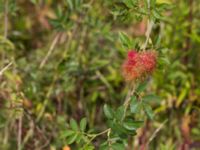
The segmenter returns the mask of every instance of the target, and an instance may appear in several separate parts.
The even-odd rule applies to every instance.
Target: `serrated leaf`
[[[162,15],[156,10],[153,10],[153,16],[157,19],[163,19]]]
[[[150,105],[148,104],[144,104],[143,102],[143,107],[146,114],[149,119],[153,119],[154,115],[153,111]]]
[[[83,135],[82,134],[78,134],[76,140],[77,143],[80,143],[81,140]]]
[[[125,120],[125,122],[123,124],[124,127],[128,130],[134,131],[135,130],[138,128],[139,128],[143,125],[143,121],[137,121],[130,119],[129,120]]]
[[[74,119],[70,119],[70,127],[75,131],[79,130],[78,129],[78,125],[77,123]]]
[[[131,98],[130,107],[131,113],[136,113],[140,111],[141,107],[141,102],[139,102],[135,96],[132,96]]]
[[[74,143],[75,142],[78,135],[77,133],[76,133],[72,135],[67,139],[67,143],[70,144]]]
[[[113,131],[117,134],[119,135],[126,134],[127,134],[127,130],[123,127],[123,125],[115,122],[114,124],[113,122],[111,127],[112,131]]]
[[[136,129],[134,125],[133,126],[131,122],[126,122],[124,123],[123,124],[124,128],[131,131],[135,131]]]
[[[124,0],[124,4],[129,8],[133,8],[134,6],[133,0],[126,0],[125,2]]]
[[[62,133],[61,134],[61,138],[65,138],[70,136],[75,133],[74,131],[70,130],[66,130]]]
[[[86,128],[87,122],[86,118],[82,118],[84,119],[81,119],[80,124],[80,130],[84,132]]]
[[[125,110],[124,106],[120,106],[117,110],[115,114],[115,118],[119,121],[121,121],[123,118],[125,111]]]
[[[136,92],[140,93],[140,92],[144,91],[147,86],[148,82],[147,81],[142,83],[137,87]]]
[[[141,99],[145,102],[148,103],[152,101],[160,101],[160,97],[157,97],[159,96],[152,94],[150,94],[145,96]]]
[[[119,32],[119,37],[121,42],[124,43],[128,43],[126,42],[130,40],[129,39],[128,36],[124,33],[123,32]]]
[[[113,112],[111,108],[109,106],[105,104],[103,108],[105,116],[109,119],[112,119],[113,117]]]
[[[129,49],[133,48],[133,43],[131,39],[129,39],[129,38],[125,33],[121,32],[120,31],[119,36],[120,40],[122,44],[124,47],[125,48]]]

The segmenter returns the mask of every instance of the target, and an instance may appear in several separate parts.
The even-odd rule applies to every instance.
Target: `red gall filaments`
[[[132,50],[128,52],[127,58],[123,64],[122,67],[122,73],[124,77],[127,81],[131,81],[133,80],[140,79],[152,73],[155,68],[156,68],[157,54],[155,51],[150,50],[148,51],[138,52],[134,50]]]

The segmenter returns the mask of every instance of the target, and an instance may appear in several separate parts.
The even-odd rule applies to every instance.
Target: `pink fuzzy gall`
[[[125,61],[122,66],[122,74],[127,81],[135,80],[138,79],[142,78],[147,75],[151,73],[152,73],[156,66],[157,54],[155,51],[135,52],[137,51],[132,50],[128,52],[127,59]]]

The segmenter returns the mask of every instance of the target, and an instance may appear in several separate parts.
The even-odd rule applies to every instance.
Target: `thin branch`
[[[128,105],[132,95],[134,94],[136,86],[136,83],[132,82],[130,85],[130,87],[125,99],[124,106],[127,107],[127,105]]]
[[[166,119],[154,132],[151,137],[150,137],[148,142],[147,145],[149,145],[151,141],[155,138],[157,134],[164,126],[167,122],[169,120]]]
[[[131,95],[132,97],[134,93],[136,88],[136,83],[132,82],[130,85],[130,86],[129,90],[125,99],[124,105],[125,109],[124,114],[122,120],[124,119],[129,105],[131,99]]]
[[[52,53],[61,35],[61,33],[60,33],[56,34],[56,35],[51,45],[47,54],[40,64],[40,67],[38,68],[42,69],[45,64]]]
[[[20,116],[18,124],[18,131],[17,144],[18,150],[21,150],[22,143],[21,145],[22,141],[22,116]]]
[[[3,68],[0,72],[0,77],[12,64],[12,63],[11,61],[8,65]]]
[[[108,138],[111,131],[111,128],[109,128],[97,134],[94,134],[92,138],[85,144],[84,148],[90,144],[95,138],[106,133],[107,133]]]
[[[146,38],[146,40],[143,46],[142,45],[142,50],[145,50],[148,44],[150,37],[150,33],[151,35],[152,28],[154,24],[153,21],[148,20],[147,30],[145,34]]]
[[[142,45],[142,50],[145,50],[148,44],[150,37],[150,33],[151,35],[152,28],[154,24],[152,20],[150,20],[150,16],[149,17],[148,20],[147,29],[145,34],[146,38],[146,40],[143,46]],[[147,0],[148,4],[148,12],[149,10],[148,14],[150,15],[150,14],[151,12],[150,13],[151,9],[149,8],[151,8],[150,4],[150,0]]]

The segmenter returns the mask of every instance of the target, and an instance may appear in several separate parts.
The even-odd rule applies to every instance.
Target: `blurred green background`
[[[19,141],[22,145],[24,150],[60,150],[67,144],[65,140],[59,138],[58,134],[66,129],[66,124],[70,118],[75,118],[78,122],[83,117],[87,118],[89,128],[100,130],[106,126],[102,108],[105,103],[115,106],[122,104],[127,91],[126,84],[121,75],[121,65],[128,50],[122,46],[119,37],[119,32],[125,32],[132,40],[133,48],[139,48],[145,41],[145,35],[147,27],[147,18],[143,13],[143,8],[135,7],[134,11],[126,11],[118,0],[0,0],[0,7],[0,68],[0,150],[16,149]],[[163,125],[151,143],[149,149],[156,150],[179,150],[200,149],[200,43],[200,4],[198,0],[157,0],[155,4],[160,6],[160,10],[153,12],[154,24],[151,33],[151,40],[147,48],[159,51],[164,63],[163,67],[157,69],[149,80],[149,84],[146,92],[156,93],[161,99],[158,103],[152,104],[155,115],[154,121],[148,121],[140,130],[135,138],[136,147],[146,143],[151,135],[162,123]],[[170,7],[162,12],[165,3]],[[145,2],[135,0],[139,6]]]

